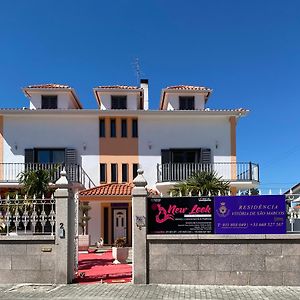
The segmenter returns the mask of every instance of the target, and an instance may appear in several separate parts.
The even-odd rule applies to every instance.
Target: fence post
[[[143,171],[139,169],[137,172],[138,173],[137,177],[133,180],[134,186],[132,193],[132,231],[133,259],[133,283],[138,284],[147,284],[147,254],[146,231],[146,207],[147,191],[145,187],[148,184],[143,175]]]
[[[55,199],[56,203],[56,239],[55,243],[56,245],[55,249],[56,253],[55,268],[55,283],[64,284],[72,282],[73,277],[74,257],[74,226],[71,218],[75,215],[71,212],[74,208],[74,199],[72,191],[68,181],[66,177],[66,172],[64,168],[59,175],[61,176],[56,182],[57,189],[54,194]]]

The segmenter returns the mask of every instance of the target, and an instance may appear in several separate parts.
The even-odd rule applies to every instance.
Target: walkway
[[[78,277],[74,283],[122,283],[131,282],[132,274],[132,268],[131,264],[113,264],[112,252],[111,249],[100,253],[93,253],[79,254],[79,258]]]
[[[74,284],[72,285],[62,285],[58,286],[44,285],[33,286],[33,285],[0,286],[0,299],[5,300],[12,299],[16,300],[31,299],[70,299],[74,300],[93,299],[174,299],[202,299],[243,300],[248,299],[259,300],[263,299],[274,300],[300,300],[300,287],[244,287],[222,286],[206,286],[162,285],[144,285],[122,284],[94,284],[84,285]]]

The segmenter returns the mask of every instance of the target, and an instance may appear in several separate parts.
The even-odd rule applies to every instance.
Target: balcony
[[[229,162],[222,162],[218,163],[212,163],[208,164],[196,163],[173,163],[157,164],[157,188],[161,191],[166,189],[162,189],[162,186],[169,188],[173,183],[183,181],[189,178],[193,173],[203,171],[208,171],[206,172],[215,171],[224,181],[229,181],[231,186],[236,187],[239,189],[245,189],[252,188],[257,186],[259,182],[259,165],[254,163],[236,162],[233,163]]]
[[[64,164],[66,165],[59,164],[55,164],[47,163],[49,164],[29,163],[0,163],[0,184],[2,185],[6,184],[11,185],[18,184],[20,174],[25,171],[34,170],[49,170],[51,174],[51,182],[53,183],[57,181],[60,176],[60,172],[65,168],[69,182],[78,184],[87,189],[90,188],[95,187],[94,183],[80,165],[76,164]]]

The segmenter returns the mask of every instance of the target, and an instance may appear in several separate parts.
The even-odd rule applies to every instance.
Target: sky
[[[142,0],[116,0],[112,1],[86,0],[25,0],[0,1],[0,108],[11,108],[28,106],[28,100],[20,89],[30,84],[51,83],[68,84],[75,89],[84,107],[88,109],[98,108],[91,89],[96,86],[118,84],[137,85],[138,79],[135,64],[137,58],[142,78],[149,79],[150,109],[158,109],[161,89],[170,85],[181,84],[208,86],[214,90],[206,106],[212,109],[246,108],[251,111],[248,116],[239,120],[237,131],[237,160],[241,162],[254,162],[260,165],[260,188],[264,191],[271,189],[275,192],[284,191],[300,181],[299,134],[300,88],[300,0],[253,0],[249,1],[233,0]]]

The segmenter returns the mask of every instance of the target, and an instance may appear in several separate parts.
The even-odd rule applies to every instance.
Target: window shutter
[[[67,148],[65,152],[65,162],[67,165],[70,164],[76,164],[77,162],[77,156],[76,149],[73,149]]]
[[[32,149],[25,149],[25,163],[34,163],[34,150]]]
[[[169,149],[165,150],[167,149],[162,149],[161,152],[161,163],[163,164],[171,162],[171,153]]]
[[[204,164],[210,164],[211,162],[211,149],[207,148],[202,148],[201,151],[201,163]]]
[[[79,167],[74,164],[77,164],[77,156],[76,149],[72,149],[68,148],[65,151],[65,160],[67,176],[69,181],[74,182],[78,182],[79,171]]]

